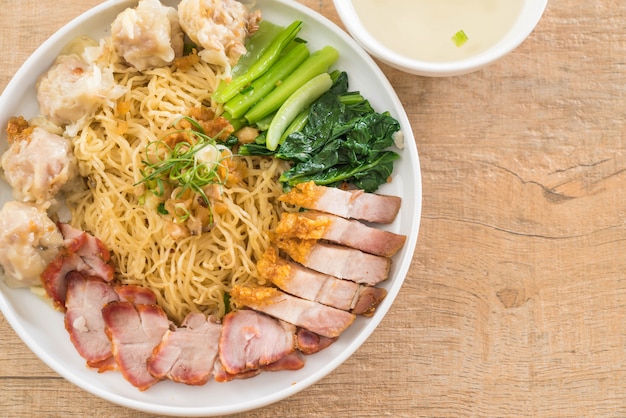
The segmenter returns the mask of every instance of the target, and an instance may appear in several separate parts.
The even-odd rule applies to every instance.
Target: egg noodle
[[[172,320],[179,322],[191,311],[223,316],[226,308],[225,295],[234,284],[264,284],[256,269],[256,263],[270,243],[268,232],[274,228],[282,211],[287,210],[276,198],[282,194],[281,184],[276,180],[286,168],[286,163],[276,159],[263,157],[235,157],[245,164],[243,180],[230,187],[223,187],[221,204],[227,209],[213,212],[214,223],[210,232],[174,239],[167,231],[166,222],[156,209],[142,201],[146,189],[137,183],[141,181],[147,143],[161,139],[182,115],[188,115],[191,108],[210,104],[210,97],[220,78],[214,68],[200,60],[184,71],[176,66],[158,68],[140,73],[121,67],[111,57],[117,83],[129,89],[113,109],[106,106],[84,123],[74,140],[74,149],[81,175],[86,178],[87,188],[70,194],[67,203],[71,212],[73,225],[94,235],[104,242],[112,254],[118,277],[123,283],[146,286],[155,292],[158,303]]]

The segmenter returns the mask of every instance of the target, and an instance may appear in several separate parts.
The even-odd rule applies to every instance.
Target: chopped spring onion
[[[460,47],[465,44],[468,40],[469,39],[465,32],[461,29],[451,38],[457,47]]]
[[[145,167],[141,171],[143,178],[134,185],[143,184],[156,196],[163,196],[165,184],[180,188],[180,195],[186,191],[190,191],[199,194],[205,202],[210,203],[205,193],[204,187],[211,184],[222,184],[226,181],[220,174],[219,168],[222,158],[219,151],[223,146],[216,144],[214,138],[209,137],[194,119],[184,117],[192,125],[192,129],[180,131],[189,135],[197,141],[192,143],[183,141],[171,146],[161,139],[147,144],[146,152],[149,157],[144,161]],[[159,213],[164,214],[165,208],[160,208]],[[207,156],[213,156],[213,161],[208,161]]]

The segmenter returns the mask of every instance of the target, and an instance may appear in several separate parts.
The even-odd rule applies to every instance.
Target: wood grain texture
[[[419,240],[409,275],[393,307],[369,340],[337,370],[308,389],[284,401],[238,416],[266,418],[288,416],[310,417],[521,416],[626,416],[626,253],[626,156],[625,152],[626,94],[626,10],[620,0],[551,0],[538,28],[517,50],[490,67],[470,75],[441,79],[415,77],[381,65],[406,108],[414,130],[423,174],[423,210]],[[110,404],[74,387],[44,365],[25,346],[2,317],[0,327],[0,415],[14,417],[47,416],[147,416]],[[10,1],[2,7],[0,31],[3,58],[0,63],[0,90],[37,45],[71,19],[99,2],[95,0],[67,2]],[[331,0],[304,0],[304,4],[339,23]]]

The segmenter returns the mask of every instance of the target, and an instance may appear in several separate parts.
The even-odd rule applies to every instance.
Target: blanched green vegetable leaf
[[[313,180],[318,184],[331,185],[347,182],[356,185],[366,191],[374,191],[382,184],[386,182],[393,169],[393,161],[399,157],[395,152],[386,150],[394,143],[393,136],[400,128],[399,123],[387,113],[376,113],[366,99],[356,100],[361,95],[347,92],[347,75],[343,72],[330,90],[311,105],[307,124],[301,132],[289,134],[275,156],[296,162],[293,167],[282,175],[280,179],[288,188],[298,183]]]
[[[270,155],[293,162],[293,166],[279,177],[286,190],[299,183],[313,181],[319,185],[338,186],[344,183],[349,183],[367,192],[375,192],[381,184],[386,183],[393,170],[394,161],[399,158],[399,154],[388,149],[394,144],[394,134],[400,130],[399,122],[388,113],[377,113],[368,101],[358,92],[348,92],[348,78],[346,72],[333,72],[331,76],[333,83],[330,89],[314,102],[310,106],[304,127],[288,134],[275,152],[268,149],[263,141],[240,147],[239,153],[243,155]]]
[[[324,170],[322,164],[319,171],[303,174],[299,174],[291,177],[287,182],[290,187],[302,182],[313,181],[318,185],[337,186],[344,182],[348,182],[360,189],[371,192],[375,191],[392,173],[394,161],[400,157],[397,153],[390,151],[386,151],[381,153],[373,160],[354,165],[337,165]]]

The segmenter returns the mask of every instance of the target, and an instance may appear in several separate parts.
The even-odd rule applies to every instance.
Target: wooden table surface
[[[516,51],[488,68],[469,75],[440,79],[412,76],[381,65],[405,106],[414,129],[423,175],[423,212],[418,243],[408,277],[388,315],[356,354],[320,382],[286,400],[239,416],[245,417],[516,416],[626,416],[626,142],[626,10],[621,0],[551,0],[537,29]],[[102,400],[68,383],[34,356],[0,315],[0,416],[147,417]],[[0,11],[0,90],[40,43],[74,17],[101,1],[52,2],[7,0]],[[300,2],[339,23],[331,0],[304,0]]]

